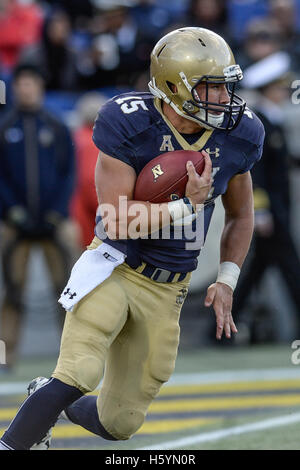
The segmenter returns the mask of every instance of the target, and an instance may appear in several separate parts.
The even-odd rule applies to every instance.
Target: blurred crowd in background
[[[297,241],[290,229],[290,174],[298,171],[300,159],[300,108],[292,100],[293,84],[300,76],[300,0],[44,0],[0,0],[0,79],[6,83],[6,105],[0,106],[0,201],[2,264],[4,297],[0,321],[0,336],[8,346],[8,362],[13,363],[21,324],[22,295],[31,246],[38,243],[42,246],[56,294],[62,289],[74,260],[92,239],[97,200],[94,184],[94,169],[98,153],[91,139],[94,120],[99,109],[108,98],[125,91],[148,91],[150,53],[156,41],[168,32],[183,26],[198,26],[210,29],[223,36],[246,75],[240,91],[258,113],[266,128],[265,156],[253,173],[256,211],[256,230],[248,262],[237,293],[234,314],[238,315],[243,309],[249,293],[260,281],[267,267],[275,263],[282,273],[295,309],[300,315],[299,262]]]

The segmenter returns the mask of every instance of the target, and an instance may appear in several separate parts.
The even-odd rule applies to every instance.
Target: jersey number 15
[[[128,114],[139,110],[139,106],[145,110],[149,110],[148,109],[145,103],[142,99],[141,97],[135,96],[129,96],[131,97],[121,98],[117,99],[116,102],[118,105],[121,105],[121,109],[123,113]],[[129,104],[125,102],[129,100],[131,100]]]

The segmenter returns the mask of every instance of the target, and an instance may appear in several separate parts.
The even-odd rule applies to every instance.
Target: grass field
[[[146,421],[138,433],[130,441],[116,442],[105,441],[72,424],[61,421],[56,426],[53,433],[53,449],[103,449],[108,450],[159,449],[240,450],[255,449],[299,450],[300,418],[300,365],[292,365],[291,358],[293,351],[290,344],[276,346],[264,346],[247,348],[227,347],[212,348],[179,353],[175,372],[169,384],[165,385],[158,397],[151,406]],[[22,361],[12,375],[0,374],[0,430],[1,434],[15,414],[18,407],[23,400],[27,382],[39,375],[49,376],[56,361],[51,359]]]

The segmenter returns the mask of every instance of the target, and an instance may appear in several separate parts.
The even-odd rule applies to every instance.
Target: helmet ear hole
[[[176,94],[178,92],[177,87],[176,85],[169,81],[166,81],[166,83],[168,87],[173,94]]]

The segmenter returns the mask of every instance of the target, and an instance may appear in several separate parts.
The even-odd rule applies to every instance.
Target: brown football
[[[167,152],[158,156],[152,160],[143,168],[138,177],[136,183],[134,197],[135,200],[144,201],[155,203],[169,202],[173,200],[181,199],[185,194],[185,189],[188,179],[186,165],[187,161],[192,161],[198,174],[201,175],[204,169],[205,161],[201,152],[186,150],[179,150],[177,151]]]

